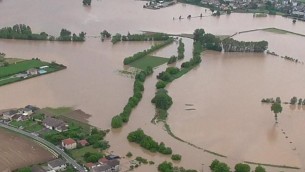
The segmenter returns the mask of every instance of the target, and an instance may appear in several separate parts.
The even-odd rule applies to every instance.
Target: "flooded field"
[[[203,55],[203,64],[169,85],[168,89],[174,103],[169,111],[170,115],[168,121],[173,132],[179,137],[200,147],[228,156],[228,158],[220,158],[197,149],[174,139],[165,132],[161,124],[155,126],[150,122],[154,115],[154,107],[150,102],[155,93],[156,74],[165,69],[166,65],[157,68],[153,76],[147,79],[142,100],[132,114],[129,123],[121,130],[113,130],[107,137],[111,144],[111,151],[124,156],[129,150],[135,155],[155,161],[157,165],[141,167],[138,171],[144,170],[148,172],[156,171],[156,166],[164,160],[169,160],[168,156],[146,152],[136,145],[128,143],[126,138],[129,132],[141,128],[149,135],[171,147],[175,153],[182,154],[183,158],[178,166],[200,170],[204,162],[204,169],[208,171],[208,165],[215,157],[232,165],[242,161],[250,161],[288,166],[305,167],[304,132],[304,118],[302,108],[285,106],[279,117],[279,125],[275,126],[274,115],[270,110],[270,106],[261,104],[261,98],[280,96],[285,102],[294,96],[305,98],[303,91],[305,87],[305,65],[292,63],[266,54],[222,53],[206,51]],[[263,18],[253,18],[251,14],[235,14],[212,17],[205,9],[190,5],[178,4],[168,8],[157,10],[149,10],[141,8],[145,2],[129,0],[94,0],[91,7],[83,7],[80,2],[69,0],[64,1],[56,0],[1,0],[0,5],[0,16],[11,16],[0,19],[0,27],[10,26],[19,23],[29,24],[34,32],[44,31],[57,36],[63,27],[75,32],[85,31],[89,37],[84,43],[71,43],[32,41],[0,40],[0,52],[4,52],[9,56],[29,59],[38,57],[44,60],[62,63],[67,66],[67,70],[9,85],[0,88],[1,109],[20,107],[31,104],[41,107],[73,106],[93,116],[88,120],[91,124],[104,129],[110,128],[111,118],[120,112],[132,93],[133,79],[121,75],[118,71],[124,69],[122,62],[124,58],[151,46],[152,42],[126,42],[112,45],[110,41],[101,42],[96,36],[105,29],[112,33],[120,32],[124,34],[145,31],[157,31],[169,33],[191,33],[197,28],[203,28],[208,32],[221,35],[230,35],[240,31],[262,28],[275,27],[304,34],[305,23],[299,22],[293,25],[291,19],[275,16]],[[281,35],[263,31],[236,35],[234,39],[255,41],[260,40],[269,40],[269,49],[279,54],[305,60],[303,46],[304,38],[290,34]],[[178,54],[175,43],[153,54],[162,57],[168,57]],[[192,57],[192,40],[184,39],[186,60]],[[173,20],[173,17],[192,15],[192,17],[201,14],[208,17],[180,20]],[[193,104],[194,111],[186,111],[186,104]],[[269,171],[282,171],[278,168],[270,168]],[[18,15],[21,11],[25,15]],[[296,171],[290,169],[285,171]]]
[[[15,134],[7,131],[7,130],[0,129],[0,150],[1,154],[0,159],[0,171],[8,170],[13,170],[26,166],[30,164],[34,164],[43,163],[50,160],[54,159],[53,155],[49,152],[36,143],[32,142],[32,141]]]

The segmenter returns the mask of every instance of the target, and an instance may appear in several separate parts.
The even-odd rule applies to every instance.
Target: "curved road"
[[[28,137],[41,143],[53,150],[64,158],[67,162],[68,163],[75,167],[74,168],[80,172],[85,172],[85,169],[80,165],[73,159],[62,150],[51,143],[39,137],[32,134],[16,128],[6,125],[2,123],[0,123],[0,127],[2,127],[9,130],[13,131]]]

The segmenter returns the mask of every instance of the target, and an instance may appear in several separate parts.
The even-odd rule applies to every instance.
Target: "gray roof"
[[[110,166],[106,164],[103,164],[92,168],[92,170],[90,171],[95,172],[101,172],[111,169],[111,167]]]
[[[47,164],[53,168],[58,167],[59,167],[66,164],[66,162],[64,160],[60,159],[56,159],[52,161],[47,162],[49,163]]]
[[[43,122],[45,124],[52,127],[57,127],[62,125],[66,123],[65,122],[59,119],[47,117],[47,118],[44,119]]]

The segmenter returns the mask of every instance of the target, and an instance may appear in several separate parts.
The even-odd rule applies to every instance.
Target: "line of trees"
[[[127,138],[129,142],[133,142],[138,144],[142,147],[152,152],[158,152],[162,154],[168,155],[172,154],[172,150],[170,147],[166,147],[164,143],[163,142],[159,143],[157,142],[151,137],[145,134],[143,130],[141,129],[136,129],[138,130],[129,133],[127,137]]]
[[[210,168],[212,172],[230,172],[230,168],[226,163],[218,161],[216,158],[212,163],[211,162]],[[247,164],[241,163],[239,163],[235,165],[234,170],[235,168],[234,172],[250,172],[251,170],[250,166]],[[266,172],[266,171],[263,167],[259,165],[259,166],[256,167],[254,172]]]
[[[227,52],[264,52],[268,47],[268,42],[266,41],[251,42],[239,41],[235,40],[231,38],[227,38],[222,41],[224,51]]]
[[[85,37],[86,33],[82,32],[77,35],[74,32],[72,35],[72,32],[66,29],[62,29],[60,33],[60,36],[57,38],[55,39],[58,41],[70,41],[81,42],[85,41]]]
[[[158,171],[161,172],[197,172],[197,170],[187,169],[182,168],[184,167],[180,167],[172,166],[174,165],[170,162],[164,161],[164,162],[158,165]]]
[[[169,39],[161,43],[151,46],[151,48],[137,53],[132,56],[128,57],[125,58],[123,62],[125,66],[126,65],[127,65],[139,59],[144,57],[149,54],[167,45],[173,42],[173,40],[174,39],[170,38]]]
[[[114,44],[121,41],[165,41],[169,39],[170,38],[169,35],[162,33],[144,34],[130,34],[129,31],[127,35],[122,35],[117,33],[117,34],[112,37],[112,43]]]
[[[0,38],[9,39],[14,39],[31,40],[48,40],[48,34],[44,32],[38,33],[40,34],[34,33],[32,33],[31,27],[24,24],[17,24],[12,27],[5,27],[0,29]]]
[[[24,24],[17,24],[12,27],[5,27],[0,29],[0,38],[8,39],[12,39],[31,40],[40,40],[59,41],[85,41],[85,37],[86,33],[82,32],[77,35],[74,32],[72,35],[71,31],[70,31],[66,29],[62,29],[58,38],[53,37],[55,36],[50,35],[45,32],[37,33],[32,33],[32,29],[28,26]]]
[[[153,72],[153,71],[152,67],[147,67],[147,69],[143,71],[136,75],[134,83],[133,94],[129,99],[123,110],[120,114],[113,117],[111,123],[112,128],[121,128],[123,124],[123,123],[127,123],[131,114],[132,109],[137,106],[141,99],[142,99],[142,95],[144,90],[144,82],[147,76],[151,75]]]

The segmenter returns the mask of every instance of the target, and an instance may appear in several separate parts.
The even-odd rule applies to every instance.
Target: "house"
[[[38,73],[38,69],[33,68],[28,70],[27,69],[27,74],[30,75],[37,75]]]
[[[106,164],[109,160],[105,158],[101,158],[101,160],[100,158],[98,162],[101,164]]]
[[[100,164],[96,166],[91,169],[90,172],[112,172],[111,167],[109,165],[105,164]]]
[[[11,111],[4,112],[3,115],[3,119],[13,120],[12,119],[12,117],[16,115],[18,112],[17,110],[9,110]]]
[[[51,130],[55,130],[59,132],[66,131],[67,131],[68,127],[68,124],[67,124],[62,120],[54,118],[48,117],[43,120],[43,125],[47,128]]]
[[[67,138],[69,139],[62,140],[62,146],[65,148],[71,150],[69,149],[74,149],[78,146],[77,145],[76,141],[71,138]]]
[[[83,139],[85,140],[79,140],[78,143],[79,144],[83,147],[88,145],[90,144],[86,141],[88,140]]]
[[[22,119],[22,115],[18,114],[15,115],[10,119],[16,121],[21,121]]]
[[[39,108],[31,105],[28,105],[24,107],[33,111],[31,112],[34,112],[38,110],[39,110]]]
[[[22,108],[18,110],[19,113],[25,116],[27,116],[33,114],[33,111],[30,109],[26,108]]]
[[[107,158],[105,159],[111,160],[120,159],[120,157],[116,155],[109,155],[105,157]]]
[[[116,159],[115,160],[111,160],[107,162],[107,165],[110,166],[112,171],[117,172],[119,171],[120,161]]]
[[[62,171],[66,169],[66,162],[64,160],[60,159],[56,159],[48,162],[48,167],[52,170],[58,171]]]
[[[96,167],[96,164],[95,164],[91,162],[87,163],[86,162],[85,167],[88,168],[90,170],[95,167]]]

